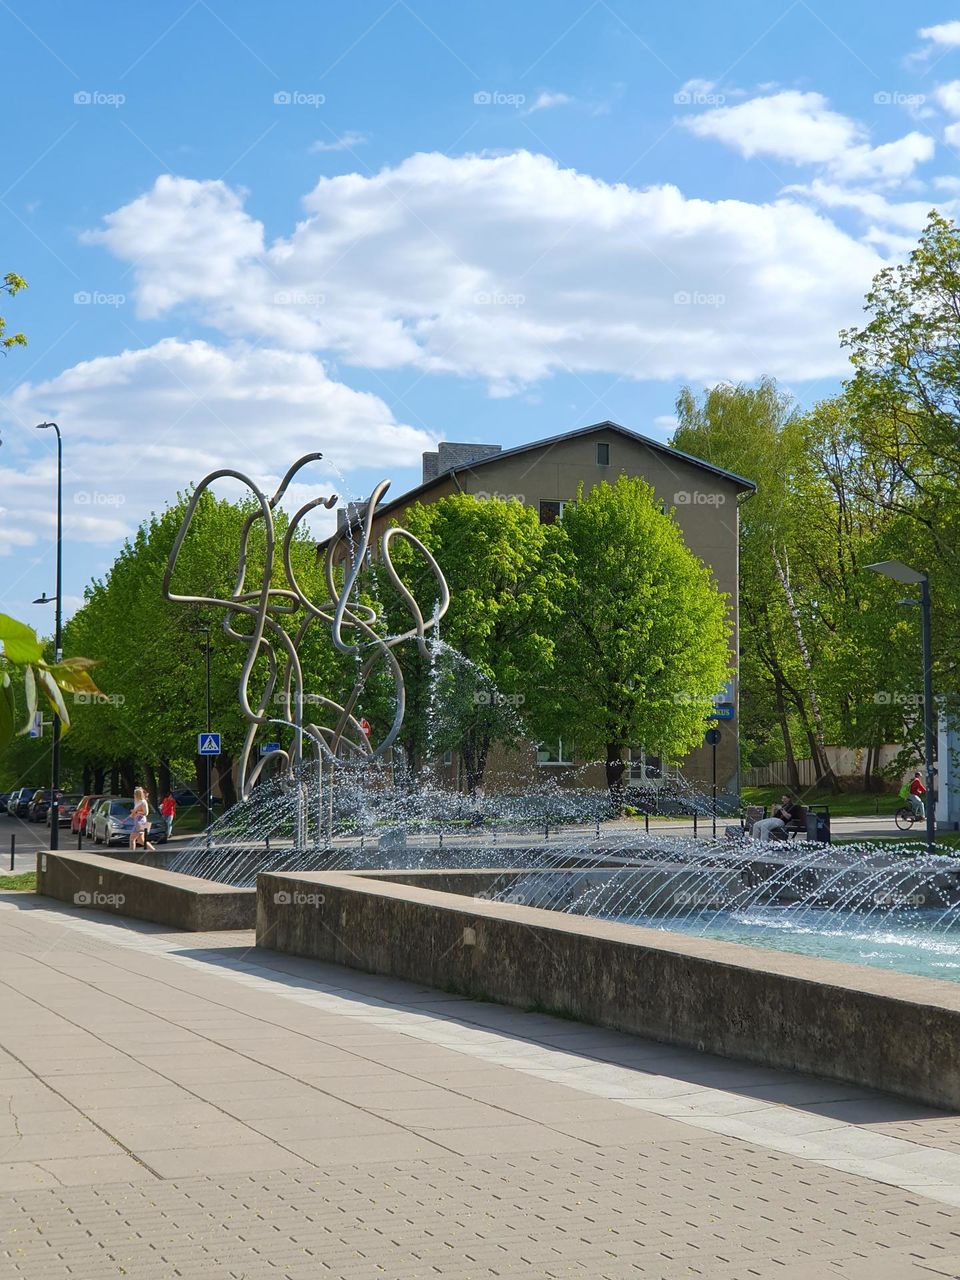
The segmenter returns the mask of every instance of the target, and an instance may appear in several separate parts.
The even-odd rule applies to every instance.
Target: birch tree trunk
[[[814,740],[812,744],[817,748],[817,769],[820,780],[826,781],[833,790],[837,789],[836,777],[827,757],[822,715],[816,688],[809,651],[805,638],[801,619],[789,578],[789,566],[785,564],[778,552],[773,549],[773,560],[776,573],[784,593],[788,610],[795,632],[803,666],[807,677],[808,690],[814,727]]]

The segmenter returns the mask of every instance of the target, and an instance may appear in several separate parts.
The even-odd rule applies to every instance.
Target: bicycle
[[[918,822],[922,821],[920,814],[909,804],[905,804],[896,810],[894,817],[897,826],[900,830],[909,831]]]

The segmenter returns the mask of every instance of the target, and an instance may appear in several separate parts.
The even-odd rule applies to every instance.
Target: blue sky
[[[66,594],[74,603],[139,521],[213,466],[241,466],[267,486],[300,451],[323,449],[332,462],[295,496],[330,491],[360,497],[384,474],[401,490],[418,480],[419,452],[441,438],[514,444],[607,418],[665,438],[678,387],[774,375],[805,404],[835,389],[844,370],[836,330],[855,321],[872,273],[907,252],[933,203],[952,213],[960,184],[960,24],[947,4],[689,3],[683,7],[600,1],[315,3],[21,4],[0,5],[8,128],[4,149],[0,270],[22,273],[31,288],[4,309],[31,342],[2,361],[5,403],[0,416],[0,608],[29,618],[32,596],[52,587],[52,439],[31,429],[45,415],[58,418],[65,438]]]

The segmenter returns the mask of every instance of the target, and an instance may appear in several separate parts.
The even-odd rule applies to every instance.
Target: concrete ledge
[[[671,1043],[732,1057],[811,1073],[894,1093],[947,1109],[960,1110],[960,985],[819,959],[456,895],[366,875],[328,873],[262,874],[258,879],[257,946],[417,982],[447,991],[561,1015]],[[474,885],[490,873],[466,873]]]
[[[253,928],[256,912],[256,892],[96,854],[39,852],[37,856],[37,890],[39,894],[76,905],[195,932]]]

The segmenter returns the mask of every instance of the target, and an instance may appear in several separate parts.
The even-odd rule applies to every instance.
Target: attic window
[[[596,457],[597,465],[602,466],[608,466],[610,463],[610,445],[606,442],[598,442],[596,448]]]

